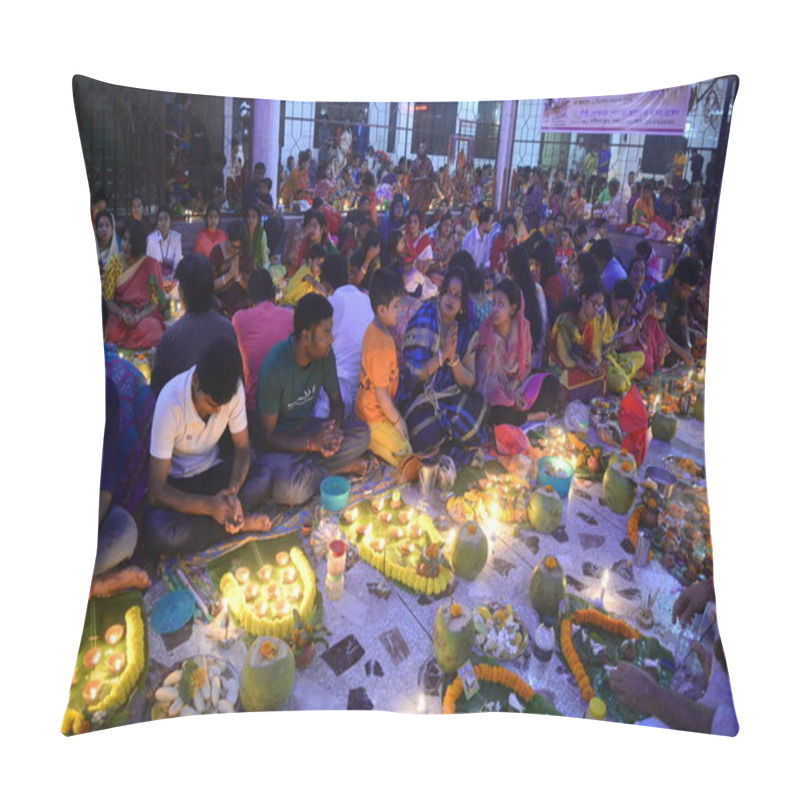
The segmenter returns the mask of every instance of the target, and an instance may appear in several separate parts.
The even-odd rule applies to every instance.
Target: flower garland
[[[589,624],[607,631],[621,636],[626,639],[638,639],[642,635],[639,631],[621,620],[613,618],[595,609],[582,609],[575,612],[572,617],[565,617],[561,619],[560,634],[560,642],[563,655],[571,671],[577,682],[583,700],[589,702],[594,696],[594,692],[591,686],[588,676],[572,643],[572,626],[573,622],[578,625]]]
[[[126,665],[117,684],[113,687],[106,697],[98,703],[88,708],[88,712],[105,711],[125,700],[133,689],[145,666],[145,635],[144,626],[139,606],[133,606],[127,610],[124,617],[127,635],[126,640]]]
[[[473,670],[476,677],[480,680],[500,684],[516,694],[523,702],[528,703],[533,699],[535,693],[532,688],[514,673],[500,666],[493,666],[483,663],[479,663],[474,666]],[[456,703],[463,693],[463,684],[460,677],[457,677],[445,692],[442,709],[442,714],[454,714]]]

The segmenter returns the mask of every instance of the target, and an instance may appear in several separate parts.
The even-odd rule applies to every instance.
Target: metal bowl
[[[667,500],[671,498],[674,488],[677,483],[677,479],[675,475],[669,471],[660,467],[652,466],[647,468],[645,475],[646,479],[651,480],[656,484],[657,490],[662,497]]]

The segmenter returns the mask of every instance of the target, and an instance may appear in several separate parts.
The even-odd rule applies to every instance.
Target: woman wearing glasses
[[[404,340],[402,374],[396,403],[403,411],[414,452],[423,454],[437,450],[447,441],[463,449],[479,444],[480,430],[487,412],[486,400],[475,388],[475,360],[478,332],[469,297],[467,276],[462,269],[450,267],[445,275],[439,296],[424,303],[409,321]]]
[[[208,257],[215,274],[214,290],[223,314],[230,319],[236,311],[250,307],[247,291],[247,283],[252,269],[248,269],[242,258],[246,232],[242,222],[234,221],[227,228],[227,240],[215,245]]]
[[[599,277],[592,276],[581,283],[577,296],[567,301],[566,308],[555,321],[548,344],[548,362],[557,372],[562,383],[568,391],[568,400],[580,399],[587,400],[605,393],[606,377],[602,361],[597,358],[596,336],[597,326],[592,322],[604,307],[604,295],[603,284]]]

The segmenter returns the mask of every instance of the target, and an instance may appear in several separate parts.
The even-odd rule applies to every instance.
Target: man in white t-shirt
[[[333,351],[336,361],[336,368],[342,400],[345,408],[345,419],[352,417],[353,409],[358,390],[364,334],[374,318],[369,296],[349,282],[347,263],[342,255],[334,254],[326,257],[322,265],[320,278],[329,294],[328,299],[333,309]],[[330,402],[323,390],[314,409],[314,417],[326,419],[330,416]]]
[[[472,255],[479,270],[488,269],[490,265],[491,250],[493,238],[492,234],[493,212],[491,208],[482,208],[478,214],[478,225],[471,230],[464,238],[462,248]]]
[[[252,512],[267,498],[271,485],[271,474],[267,465],[251,463],[241,359],[236,343],[224,338],[212,342],[195,366],[171,379],[159,394],[154,413],[151,436],[149,483],[149,507],[144,518],[145,535],[155,553],[176,553],[203,549],[229,534],[251,531],[268,531],[271,524],[268,515]],[[222,459],[219,452],[219,440],[226,429],[230,430],[234,451],[232,458]]]

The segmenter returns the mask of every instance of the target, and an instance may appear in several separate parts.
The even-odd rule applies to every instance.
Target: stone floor
[[[393,586],[388,599],[369,591],[382,578],[372,567],[358,560],[346,573],[344,598],[335,602],[324,600],[324,623],[331,632],[328,655],[321,646],[311,666],[298,673],[289,709],[373,708],[396,711],[438,713],[441,709],[441,677],[433,659],[432,626],[438,603]],[[565,504],[564,531],[551,537],[520,526],[516,530],[506,525],[489,526],[491,544],[488,564],[473,583],[456,579],[452,598],[467,607],[493,600],[511,604],[532,636],[540,622],[527,597],[531,570],[545,554],[557,556],[568,576],[568,590],[589,602],[599,602],[601,587],[597,575],[609,569],[610,581],[603,600],[605,609],[632,623],[637,608],[658,589],[653,634],[670,650],[676,644],[678,628],[671,623],[671,610],[681,584],[653,560],[646,567],[618,570],[633,558],[623,548],[626,518],[615,514],[600,503],[601,483],[575,479]],[[530,646],[516,661],[505,664],[547,697],[565,716],[584,716],[585,707],[575,682],[559,657],[545,664],[533,657]],[[241,640],[220,652],[204,633],[205,620],[201,618],[181,633],[166,638],[149,631],[150,660],[169,668],[188,656],[200,653],[218,653],[240,671],[247,651]],[[666,455],[679,453],[703,462],[703,425],[697,421],[681,419],[677,436],[669,445],[653,439],[639,473],[642,477],[647,466],[660,465]],[[159,580],[144,595],[148,612],[169,589]],[[324,594],[325,565],[306,548],[321,590]],[[417,488],[407,487],[402,492],[407,503],[416,504],[419,498]],[[284,527],[297,530],[297,514]]]

